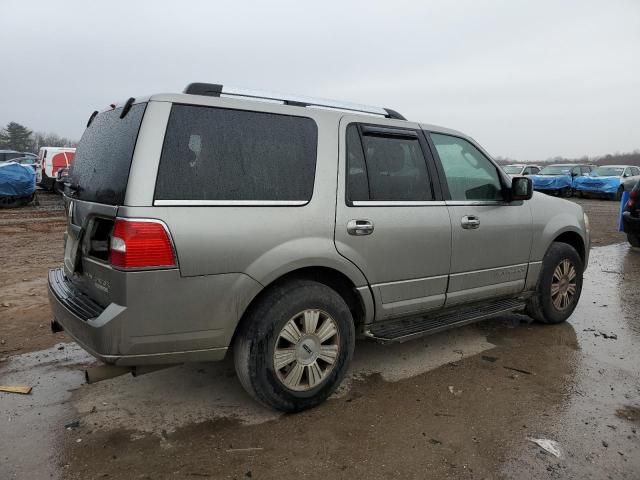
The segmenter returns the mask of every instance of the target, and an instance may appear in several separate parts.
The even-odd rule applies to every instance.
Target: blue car
[[[589,165],[563,164],[545,166],[537,175],[529,176],[532,180],[534,190],[549,194],[568,197],[572,196],[576,179],[589,174],[593,167]]]
[[[624,191],[624,187],[623,183],[628,180],[632,181],[636,180],[640,180],[640,168],[635,166],[621,165],[600,166],[591,172],[590,176],[576,179],[574,188],[579,196],[593,195],[607,197],[619,201]]]
[[[33,199],[36,187],[35,178],[35,171],[27,165],[22,165],[18,163],[10,161],[11,162],[0,162],[0,208],[6,208],[17,207],[28,203]]]

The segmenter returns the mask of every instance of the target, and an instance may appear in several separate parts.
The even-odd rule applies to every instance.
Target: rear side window
[[[70,183],[77,187],[76,198],[88,201],[113,205],[123,205],[132,158],[142,118],[146,107],[146,103],[133,105],[125,117],[121,119],[122,108],[112,110],[98,114],[84,133],[77,148],[73,163],[70,169]]]
[[[347,129],[347,201],[423,201],[434,200],[427,171],[426,161],[417,137],[411,135],[414,131],[407,131],[407,136],[399,135],[386,135],[383,129],[375,129],[375,133],[368,133],[364,128],[360,137],[357,124],[350,124]]]
[[[317,140],[317,126],[311,118],[266,113],[197,106],[173,105],[169,120],[159,167],[155,196],[156,200],[247,201],[282,201],[305,202],[310,200],[313,192],[316,162]]]

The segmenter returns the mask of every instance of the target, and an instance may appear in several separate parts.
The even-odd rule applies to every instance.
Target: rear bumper
[[[111,302],[105,309],[77,290],[65,276],[62,268],[50,270],[48,280],[49,299],[55,323],[64,329],[67,334],[90,354],[106,363],[125,366],[157,365],[204,361],[218,361],[224,358],[237,323],[237,317],[229,314],[230,310],[222,297],[210,296],[222,304],[218,310],[210,304],[193,305],[193,302],[177,303],[175,297],[188,297],[173,284],[167,287],[175,292],[175,296],[160,291],[159,297],[167,298],[174,308],[169,308],[159,299],[148,296],[132,301],[132,306],[123,306]],[[210,329],[194,331],[189,319],[202,322],[203,316],[211,326]],[[211,286],[211,280],[200,280],[207,283],[203,287]],[[185,287],[192,290],[194,286],[189,282]],[[198,318],[194,317],[196,310],[200,314]],[[164,272],[167,277],[172,273]]]
[[[623,226],[624,232],[636,235],[640,235],[640,217],[632,217],[629,211],[625,211],[622,216],[623,222]]]

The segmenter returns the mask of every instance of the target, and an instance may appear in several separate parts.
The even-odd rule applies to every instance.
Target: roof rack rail
[[[405,120],[407,119],[396,111],[391,109],[337,101],[300,96],[288,95],[244,89],[228,87],[219,84],[197,83],[191,83],[184,89],[183,93],[188,94],[218,97],[225,96],[232,96],[251,99],[264,100],[282,103],[282,104],[303,107],[314,107],[372,114],[394,119]]]

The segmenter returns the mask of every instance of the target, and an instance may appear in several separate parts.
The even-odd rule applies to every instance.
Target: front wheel
[[[619,202],[621,201],[624,191],[624,187],[622,186],[621,185],[615,194],[614,199]]]
[[[636,234],[627,233],[627,237],[629,244],[633,247],[635,247],[640,248],[640,235]]]
[[[554,324],[563,322],[573,313],[580,297],[583,280],[583,262],[574,248],[568,244],[556,242],[551,245],[542,262],[542,269],[535,294],[529,301],[526,312],[534,319],[543,323]]]
[[[250,310],[240,326],[233,346],[236,371],[241,384],[255,399],[272,408],[286,412],[296,412],[317,406],[333,393],[343,379],[353,354],[355,334],[355,329],[351,313],[343,298],[335,291],[326,285],[306,280],[298,280],[271,288]]]

